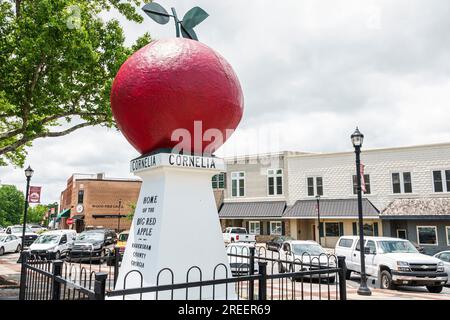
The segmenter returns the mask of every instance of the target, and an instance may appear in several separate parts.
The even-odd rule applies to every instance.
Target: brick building
[[[130,220],[126,218],[131,211],[138,198],[141,185],[141,181],[136,179],[128,179],[106,178],[103,173],[100,174],[74,174],[68,179],[66,189],[61,193],[60,202],[60,212],[58,215],[59,227],[66,229],[70,228],[75,229],[79,232],[88,229],[102,227],[114,229],[115,231],[129,229],[131,224]],[[68,218],[72,218],[73,223],[70,226],[67,222]]]

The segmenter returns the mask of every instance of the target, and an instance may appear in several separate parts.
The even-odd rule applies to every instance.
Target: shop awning
[[[66,218],[70,217],[70,208],[64,210],[58,214],[57,219]]]
[[[250,218],[266,218],[281,217],[286,207],[286,201],[262,201],[258,202],[231,202],[223,204],[219,211],[219,218],[231,218],[235,219]]]
[[[439,198],[431,197],[429,198],[415,198],[395,199],[386,207],[380,215],[380,219],[393,220],[446,220],[450,219],[450,198]]]
[[[357,199],[320,199],[320,218],[350,218],[354,219],[358,217],[358,208]],[[317,218],[317,202],[315,198],[314,200],[299,200],[295,202],[295,204],[286,210],[283,215],[284,218],[289,218],[306,219]],[[363,213],[363,217],[378,218],[379,212],[377,208],[367,199],[363,197],[362,201]]]

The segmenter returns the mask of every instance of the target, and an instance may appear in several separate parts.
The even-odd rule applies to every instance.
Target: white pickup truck
[[[230,244],[228,243],[241,242],[256,242],[255,235],[250,235],[245,228],[239,227],[227,227],[223,232],[223,238],[225,243]]]
[[[365,237],[365,259],[366,275],[378,278],[382,289],[394,289],[396,285],[417,286],[426,286],[429,292],[434,293],[440,293],[448,280],[448,276],[445,272],[443,262],[436,258],[419,253],[412,243],[407,240],[395,238],[383,237],[368,237]],[[347,272],[346,276],[348,280],[352,272],[360,273],[361,269],[360,248],[358,236],[343,236],[338,241],[335,248],[335,256],[344,256],[347,268]]]

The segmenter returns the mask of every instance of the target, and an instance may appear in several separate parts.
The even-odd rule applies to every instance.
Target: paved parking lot
[[[375,288],[371,288],[373,296],[367,297],[358,296],[356,292],[359,285],[359,281],[358,276],[353,276],[351,280],[347,281],[347,295],[349,300],[358,300],[362,299],[377,300],[450,300],[450,288],[446,287],[441,294],[432,294],[427,291],[425,287],[401,287],[397,290],[383,290]],[[328,299],[336,299],[336,292],[334,286],[330,286],[330,291],[327,285],[314,282],[311,284],[307,281],[302,284],[298,280],[295,284],[295,290],[293,290],[294,284],[288,279],[283,282],[278,281],[268,282],[268,298],[279,299],[291,299],[294,294],[296,299],[300,298],[303,290],[303,298],[307,300]],[[0,299],[17,299],[18,295],[18,287],[11,284],[15,283],[18,284],[20,277],[20,264],[16,262],[20,254],[14,253],[10,253],[0,257],[0,278],[9,281],[9,284],[5,285],[0,282]],[[97,265],[92,265],[93,271],[101,267]],[[101,265],[102,271],[106,271],[108,268]],[[241,289],[245,291],[246,288],[244,284]],[[272,272],[277,272],[275,267]],[[284,292],[284,297],[280,294]]]

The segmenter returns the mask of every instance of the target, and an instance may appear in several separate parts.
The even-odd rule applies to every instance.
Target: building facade
[[[131,221],[127,218],[138,198],[141,185],[141,180],[128,179],[106,178],[104,174],[74,174],[68,179],[66,189],[61,193],[60,202],[59,227],[66,229],[74,229],[80,232],[86,229],[99,228],[109,228],[119,231],[130,229]],[[71,220],[72,224],[67,223]]]
[[[357,197],[356,193],[355,156],[354,151],[327,153],[300,153],[284,152],[263,156],[272,161],[251,161],[262,157],[256,156],[226,160],[227,167],[223,200],[219,213],[223,226],[236,225],[247,227],[250,232],[270,236],[281,233],[278,231],[271,233],[271,226],[260,222],[268,220],[273,222],[273,230],[283,229],[285,234],[297,239],[313,239],[332,248],[340,235],[357,234]],[[444,202],[450,199],[450,143],[379,149],[362,150],[361,159],[364,166],[364,233],[368,235],[381,235],[397,237],[398,233],[424,247],[426,252],[430,253],[443,248],[449,248],[448,232],[450,223],[447,219],[450,209],[445,206],[436,206],[426,209],[424,203],[429,203],[438,198]],[[234,213],[230,212],[232,203],[249,203],[278,201],[285,203],[284,212],[271,215],[264,208],[248,204],[247,207],[258,208],[260,213],[251,213],[242,205],[237,206]],[[400,220],[397,216],[392,219],[392,210],[385,211],[391,205],[407,199],[420,201],[403,208],[408,214],[403,215],[402,226],[396,227]],[[426,221],[427,230],[414,222],[418,217],[434,216]],[[439,245],[429,243],[423,239],[434,236]],[[435,216],[437,211],[441,212],[437,220]],[[322,220],[318,224],[318,213]]]

